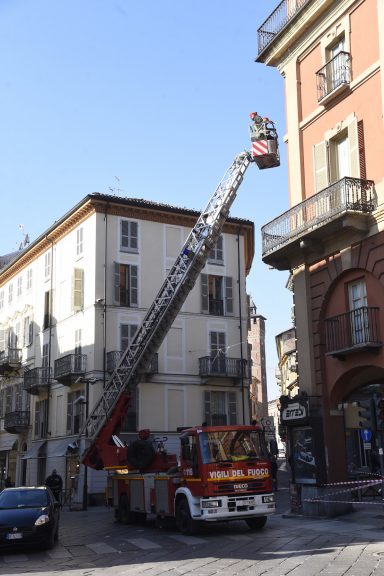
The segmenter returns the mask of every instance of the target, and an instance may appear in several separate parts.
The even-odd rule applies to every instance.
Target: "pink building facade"
[[[384,472],[384,348],[384,164],[383,157],[384,125],[384,3],[380,0],[283,0],[258,30],[259,48],[257,62],[276,67],[284,77],[287,125],[285,139],[288,155],[290,209],[262,227],[262,258],[265,263],[281,270],[290,270],[294,291],[299,393],[295,400],[299,406],[300,418],[290,418],[289,403],[282,415],[289,432],[294,481],[303,487],[304,492],[321,492],[320,485],[347,480],[374,477]],[[305,455],[309,463],[300,469],[299,461]]]

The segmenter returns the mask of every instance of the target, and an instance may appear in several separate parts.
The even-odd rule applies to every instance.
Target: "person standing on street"
[[[49,487],[51,490],[54,496],[58,502],[61,502],[61,496],[63,484],[61,476],[57,473],[56,469],[53,469],[51,475],[50,475],[46,478],[45,485]]]

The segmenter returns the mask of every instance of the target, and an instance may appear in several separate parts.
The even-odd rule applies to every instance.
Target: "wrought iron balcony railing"
[[[258,55],[273,41],[276,36],[289,22],[310,0],[282,0],[269,17],[265,21],[257,31],[258,37]]]
[[[109,351],[106,356],[106,369],[108,373],[112,373],[119,364],[121,358],[124,352],[121,351]],[[153,374],[158,373],[158,355],[156,352],[148,364],[144,369],[144,373],[149,374]]]
[[[4,429],[9,433],[13,434],[17,434],[28,430],[30,419],[30,411],[14,411],[5,413],[4,420]]]
[[[0,375],[10,371],[15,370],[21,367],[22,355],[22,350],[18,348],[7,348],[7,349],[0,351]]]
[[[328,222],[335,220],[350,211],[362,213],[370,213],[375,209],[374,182],[370,180],[363,180],[349,177],[345,177],[326,188],[285,212],[275,219],[262,227],[262,258]]]
[[[348,86],[351,81],[351,59],[349,53],[341,51],[316,73],[317,85],[317,92],[318,102],[321,102],[324,98],[332,93],[336,93],[335,91],[339,88]]]
[[[85,375],[86,369],[87,359],[86,355],[82,354],[70,354],[58,359],[54,361],[54,378],[58,381],[65,385],[69,385],[75,381],[79,377]]]
[[[24,373],[24,389],[31,394],[38,394],[43,391],[48,389],[51,378],[52,371],[50,367],[38,367],[30,370]]]
[[[209,310],[209,314],[214,315],[223,316],[224,314],[224,301],[221,299],[214,299],[209,297],[208,302]]]
[[[382,346],[380,335],[379,312],[379,308],[375,307],[368,307],[364,306],[336,316],[329,318],[325,320],[325,351],[327,355],[341,356],[345,354],[364,349],[376,349]]]
[[[202,377],[219,377],[234,378],[238,379],[243,377],[245,378],[249,378],[249,371],[247,367],[247,360],[235,358],[228,358],[224,356],[214,356],[216,357],[207,356],[199,358],[199,375]]]

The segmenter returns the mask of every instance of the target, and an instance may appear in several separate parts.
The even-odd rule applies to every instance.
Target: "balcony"
[[[326,355],[343,358],[345,355],[362,351],[376,351],[383,345],[380,337],[379,308],[375,307],[361,307],[346,313],[329,318],[325,320],[325,351]]]
[[[292,19],[310,0],[283,0],[261,26],[257,31],[258,39],[258,54],[260,54],[276,37],[289,23]]]
[[[317,92],[318,102],[325,105],[330,100],[334,98],[341,93],[348,89],[351,81],[351,62],[350,53],[341,51],[316,73],[317,85]]]
[[[86,371],[87,357],[83,354],[70,354],[58,359],[54,361],[54,379],[63,384],[69,386],[77,380],[77,378],[85,376]]]
[[[4,430],[12,434],[16,434],[25,432],[28,430],[30,419],[30,411],[13,411],[5,414],[4,421]]]
[[[24,373],[24,388],[28,393],[38,395],[38,394],[47,390],[51,379],[52,373],[51,368],[47,367],[38,367],[28,371]]]
[[[265,263],[281,270],[289,270],[291,266],[291,258],[295,251],[299,251],[313,247],[321,251],[321,242],[326,238],[347,228],[366,231],[368,224],[367,215],[375,209],[376,203],[374,195],[374,181],[364,180],[349,177],[345,177],[326,188],[285,212],[275,219],[262,227],[262,258]]]
[[[123,353],[122,351],[111,351],[107,353],[106,364],[106,369],[108,373],[112,373],[119,364]],[[158,354],[156,353],[144,368],[141,372],[147,375],[156,374],[158,373]]]
[[[18,348],[7,348],[7,349],[0,351],[0,375],[4,375],[19,369],[21,366],[22,350]]]
[[[209,296],[208,300],[208,304],[209,314],[213,315],[222,316],[224,315],[224,303],[223,299],[214,299]]]
[[[237,379],[250,377],[247,367],[247,361],[244,359],[232,358],[228,358],[224,356],[214,356],[216,357],[207,356],[205,357],[199,358],[199,375],[204,378],[210,377],[231,378]]]

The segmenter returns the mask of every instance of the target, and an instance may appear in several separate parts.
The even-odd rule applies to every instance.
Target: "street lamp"
[[[89,385],[94,383],[98,380],[95,378],[89,378],[91,379],[81,377],[76,381],[79,382],[85,383],[86,387],[85,392],[85,398],[81,402],[85,407],[85,422],[89,421],[88,420],[89,414]],[[84,468],[84,477],[83,490],[82,509],[87,511],[88,503],[88,469],[87,465],[83,464]],[[86,425],[85,430],[85,448],[87,443],[88,433],[88,428]]]

